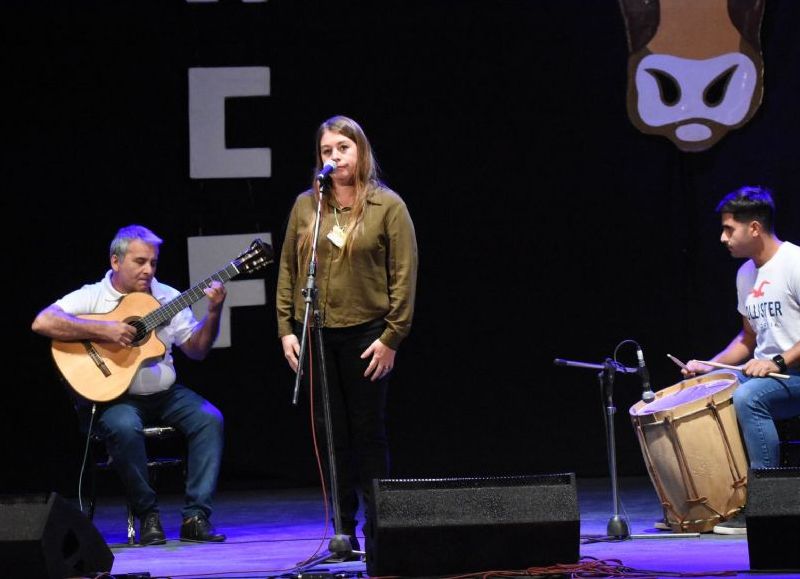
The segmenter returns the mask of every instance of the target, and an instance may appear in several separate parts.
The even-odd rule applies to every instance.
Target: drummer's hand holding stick
[[[682,374],[688,377],[692,377],[705,374],[713,371],[714,367],[712,364],[706,361],[700,361],[693,359],[687,362],[684,369],[682,369]]]
[[[681,368],[681,373],[686,377],[693,377],[697,375],[707,373],[713,370],[712,366],[706,362],[700,362],[696,360],[691,360],[687,363],[684,363],[670,354],[666,354],[668,358]]]
[[[771,371],[778,366],[772,360],[764,360],[752,359],[740,366],[731,365],[710,361],[702,361],[699,363],[719,368],[737,370],[743,372],[745,375],[753,377],[772,377],[774,378],[788,380],[791,376]]]
[[[739,366],[712,361],[706,361],[690,360],[687,364],[682,364],[678,359],[668,354],[668,357],[678,364],[682,369],[681,371],[684,376],[690,377],[709,372],[713,368],[737,370],[743,372],[746,376],[761,377],[769,376],[778,379],[789,379],[790,376],[772,371],[776,365],[773,361],[752,359],[743,365]]]

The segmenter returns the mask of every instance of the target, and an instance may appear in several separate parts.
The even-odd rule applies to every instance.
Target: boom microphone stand
[[[313,345],[319,361],[319,379],[322,401],[326,438],[332,508],[334,517],[334,535],[329,542],[328,553],[315,557],[298,566],[297,570],[302,571],[325,561],[338,562],[346,560],[353,554],[364,555],[362,551],[353,551],[349,536],[341,533],[341,515],[339,507],[339,494],[329,393],[323,341],[322,322],[317,300],[316,274],[318,241],[321,222],[321,212],[323,195],[328,183],[323,172],[318,176],[319,192],[312,243],[312,251],[308,269],[306,285],[302,292],[304,298],[305,308],[303,320],[302,333],[292,404],[297,405],[307,347],[308,325],[310,314],[313,308],[314,324],[313,323],[314,336]],[[330,160],[326,165],[329,174],[337,165]],[[329,163],[333,169],[328,168]]]
[[[616,373],[638,373],[638,369],[624,366],[609,357],[601,364],[585,363],[556,358],[554,361],[554,365],[586,368],[600,370],[597,376],[600,384],[606,410],[605,419],[607,449],[612,491],[613,515],[607,525],[607,536],[619,539],[683,538],[697,537],[700,533],[659,533],[654,535],[650,534],[630,534],[627,522],[620,515],[620,504],[617,471],[614,426],[613,420],[616,410],[613,400],[613,389]]]
[[[613,400],[613,389],[616,373],[636,373],[638,369],[626,367],[607,357],[603,364],[595,364],[559,359],[555,359],[554,363],[559,366],[579,367],[600,370],[598,378],[605,403],[606,414],[605,418],[607,450],[612,492],[613,514],[607,525],[607,532],[608,536],[620,539],[628,539],[630,535],[627,523],[620,515],[620,506],[617,473],[616,454],[614,428],[614,417],[616,410]]]

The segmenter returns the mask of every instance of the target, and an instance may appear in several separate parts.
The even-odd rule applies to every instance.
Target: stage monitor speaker
[[[374,479],[370,499],[371,527],[367,533],[367,570],[369,575],[428,576],[487,570],[523,569],[560,563],[576,563],[579,557],[579,538],[580,522],[574,473],[480,478],[411,479]]]
[[[83,576],[91,573],[110,572],[115,557],[99,532],[83,513],[55,493],[30,495],[0,496],[0,577],[17,577],[29,579],[60,579],[66,577]]]
[[[750,473],[748,485],[748,497],[746,509],[747,538],[750,566],[754,570],[800,570],[800,550],[798,546],[800,523],[800,467],[753,469]]]

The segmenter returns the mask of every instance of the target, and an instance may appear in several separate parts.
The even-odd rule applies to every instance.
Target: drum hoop
[[[714,402],[713,399],[708,401],[706,406],[698,408],[676,417],[672,415],[672,410],[667,410],[660,412],[665,415],[661,419],[654,420],[643,425],[647,427],[654,426],[660,426],[668,419],[674,422],[682,422],[686,420],[696,418],[696,415],[709,411],[710,404],[714,403],[716,407],[729,406],[733,404],[732,398],[728,398],[718,403]],[[644,415],[633,415],[633,419],[644,417],[646,416],[653,417],[655,414],[646,414]]]

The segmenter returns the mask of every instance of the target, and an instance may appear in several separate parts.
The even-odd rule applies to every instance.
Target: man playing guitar
[[[129,502],[140,523],[140,545],[164,544],[166,538],[160,522],[157,497],[149,482],[143,425],[155,421],[175,426],[185,434],[188,448],[188,468],[180,539],[190,541],[225,541],[225,536],[216,532],[209,521],[223,449],[223,419],[219,410],[195,392],[178,383],[170,349],[174,343],[190,358],[200,360],[206,357],[218,334],[222,309],[226,294],[223,284],[217,280],[210,281],[198,296],[208,298],[208,312],[199,322],[188,307],[177,308],[148,335],[142,336],[142,328],[123,313],[125,302],[144,299],[153,302],[149,309],[181,301],[182,293],[154,279],[162,239],[143,226],[132,225],[119,230],[110,246],[110,269],[102,280],[73,291],[40,312],[32,324],[33,331],[54,339],[53,354],[67,381],[85,398],[99,402],[94,430],[105,438],[110,457],[125,486]],[[82,385],[123,375],[122,393],[93,397],[91,388],[83,392]],[[158,344],[155,354],[143,358],[135,356],[143,342]],[[69,366],[72,360],[85,362],[89,370],[70,375]]]

